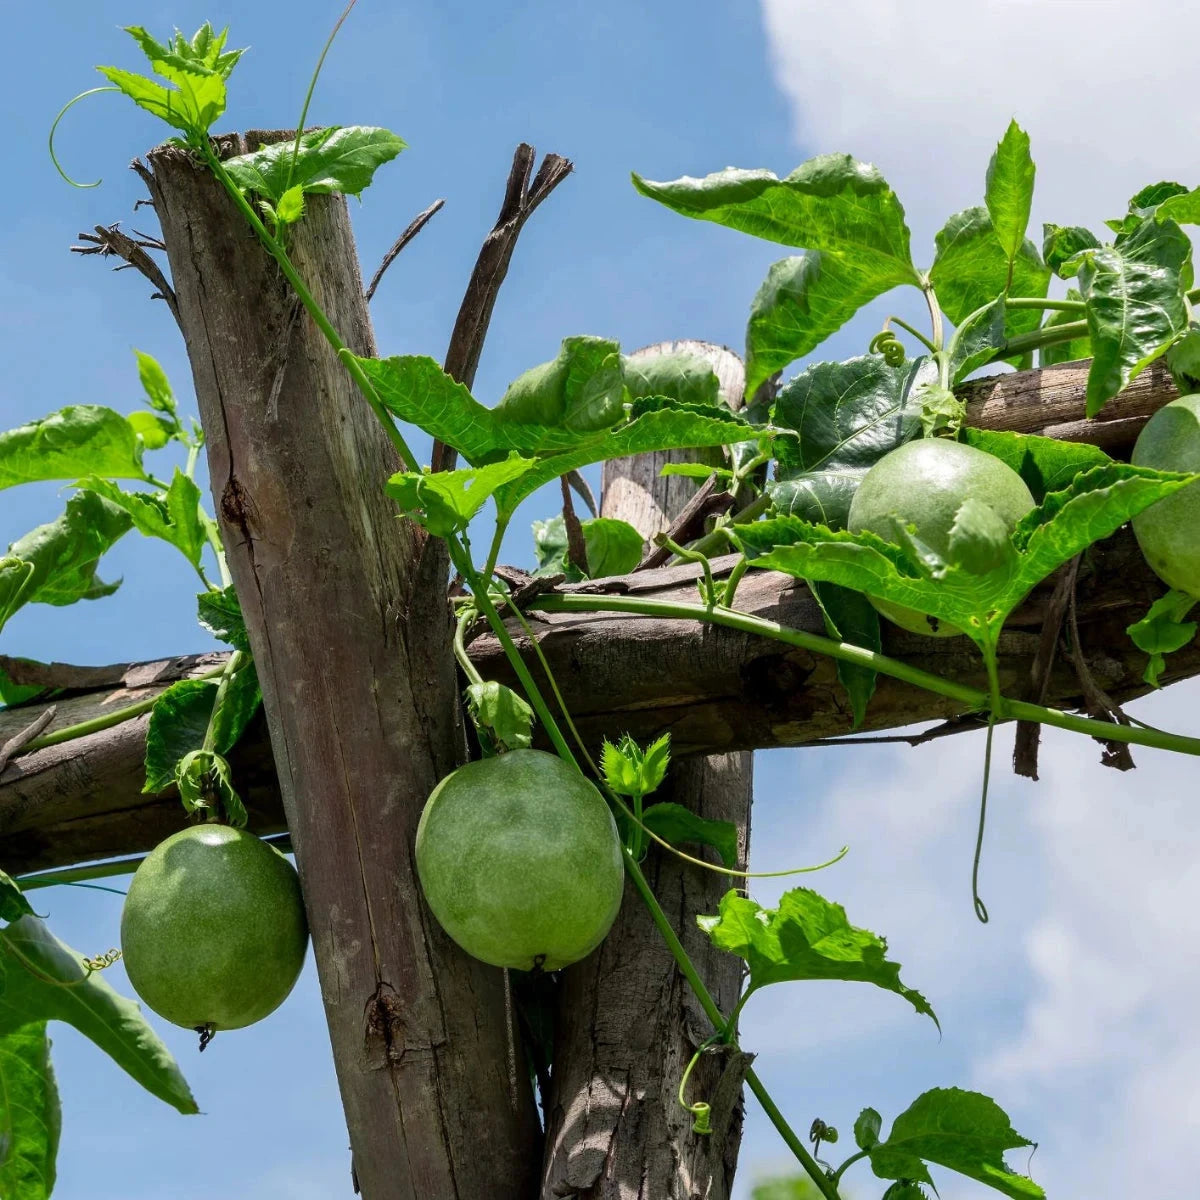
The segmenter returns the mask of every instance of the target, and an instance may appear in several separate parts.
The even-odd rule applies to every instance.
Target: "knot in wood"
[[[406,1044],[401,1002],[394,988],[388,982],[380,981],[375,991],[365,1006],[364,1048],[369,1065],[383,1066],[400,1062],[405,1053]]]
[[[226,524],[239,530],[246,539],[250,538],[250,524],[254,514],[254,503],[247,491],[236,477],[231,476],[223,489],[220,504],[221,514]]]

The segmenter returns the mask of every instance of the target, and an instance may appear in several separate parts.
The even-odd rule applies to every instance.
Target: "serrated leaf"
[[[231,767],[223,756],[214,752],[201,749],[187,753],[175,767],[175,781],[183,807],[188,814],[204,811],[215,812],[223,820],[234,828],[245,828],[249,816],[233,784]]]
[[[481,739],[493,755],[507,750],[526,749],[531,746],[534,711],[526,701],[511,689],[494,681],[468,685],[465,693],[470,714],[481,733]]]
[[[655,804],[643,811],[642,823],[660,838],[677,847],[684,843],[697,843],[715,848],[726,868],[736,867],[738,854],[738,830],[731,822],[703,818],[680,804],[666,802]]]
[[[1088,379],[1086,411],[1089,418],[1095,415],[1153,360],[1160,356],[1187,327],[1187,304],[1184,296],[1192,281],[1190,240],[1173,220],[1161,223],[1147,219],[1120,245],[1084,252],[1079,267],[1080,290],[1087,305],[1086,315],[1093,357]]]
[[[57,1086],[50,1058],[50,1045],[44,1021],[38,1021],[0,1036],[0,1195],[7,1200],[49,1200],[56,1182],[56,1164],[61,1128],[61,1111]]]
[[[1165,655],[1180,650],[1195,638],[1198,624],[1184,620],[1197,602],[1196,598],[1184,592],[1171,590],[1155,601],[1141,620],[1127,627],[1126,631],[1137,647],[1150,655],[1143,677],[1145,681],[1155,687],[1159,687],[1159,678],[1165,667]]]
[[[409,472],[396,474],[387,481],[386,490],[408,515],[435,534],[444,537],[463,531],[498,488],[531,470],[535,461],[513,454],[502,461],[478,467],[465,468],[447,472]]]
[[[525,371],[510,384],[492,411],[493,420],[521,425],[545,426],[575,433],[592,433],[609,428],[621,419],[627,394],[624,377],[624,360],[616,341],[589,336],[564,338],[557,358]]]
[[[250,647],[243,616],[234,586],[230,585],[220,591],[201,592],[197,597],[199,624],[215,637],[239,650],[249,651]]]
[[[336,126],[305,132],[300,139],[299,153],[293,167],[294,139],[271,143],[250,153],[226,160],[224,167],[238,186],[268,199],[278,206],[289,188],[300,187],[304,194],[338,193],[358,196],[370,184],[377,169],[397,156],[406,146],[403,140],[386,129],[366,126]]]
[[[1033,1145],[1013,1129],[1009,1118],[995,1102],[985,1095],[954,1088],[935,1088],[923,1094],[894,1121],[887,1139],[870,1150],[869,1159],[876,1176],[883,1179],[914,1180],[933,1185],[925,1163],[937,1164],[985,1184],[1016,1200],[1044,1200],[1044,1190],[1030,1179],[1011,1170],[1004,1161],[1004,1151]]]
[[[1066,489],[1078,475],[1093,468],[1111,465],[1114,460],[1098,447],[1085,443],[1068,442],[1042,436],[1012,432],[965,428],[960,440],[999,459],[1019,474],[1039,504],[1049,493]]]
[[[193,480],[176,468],[170,485],[165,494],[155,493],[126,492],[108,480],[92,476],[81,480],[77,486],[99,495],[128,513],[136,529],[144,535],[160,539],[180,550],[190,563],[198,566],[207,541],[204,519],[200,509],[200,490]]]
[[[922,994],[900,983],[899,964],[886,960],[887,942],[869,931],[849,925],[844,909],[808,888],[795,888],[783,894],[777,909],[768,909],[732,890],[722,897],[718,916],[697,916],[697,922],[716,947],[741,956],[750,966],[748,992],[779,982],[816,979],[866,982],[904,997],[918,1013],[929,1016],[937,1025],[937,1018]]]
[[[863,1150],[868,1150],[879,1144],[882,1125],[882,1119],[879,1113],[872,1108],[867,1107],[861,1111],[854,1125],[854,1134],[856,1145]]]
[[[185,1114],[199,1111],[177,1065],[132,1001],[120,996],[97,974],[88,972],[80,955],[57,940],[41,920],[27,915],[0,931],[0,1034],[7,1034],[32,1022],[55,1020],[65,1021],[93,1042],[148,1091]]]
[[[0,871],[0,920],[12,922],[23,916],[34,915],[34,911],[18,884],[6,872]]]
[[[297,223],[304,215],[304,191],[300,185],[293,185],[281,197],[275,209],[276,218],[282,224],[288,225]]]
[[[633,399],[655,396],[665,396],[683,403],[715,406],[721,403],[720,381],[708,360],[696,354],[681,351],[671,353],[622,355],[622,363],[625,386]]]
[[[831,583],[812,582],[809,589],[821,610],[826,631],[831,638],[878,652],[882,650],[879,615],[863,594]],[[863,722],[869,702],[875,691],[877,673],[869,668],[837,660],[837,675],[851,702],[852,728],[857,729]]]
[[[1043,367],[1090,358],[1093,354],[1090,339],[1085,335],[1066,342],[1055,343],[1040,347],[1038,351],[1039,365]],[[1080,319],[1079,313],[1060,311],[1052,311],[1047,316],[1042,327],[1048,329],[1063,325],[1077,323]],[[1066,299],[1082,300],[1082,296],[1075,287],[1068,289]]]
[[[63,514],[57,520],[38,527],[11,545],[7,556],[0,557],[0,628],[24,604],[38,602],[61,606],[85,599],[94,599],[111,594],[120,583],[107,584],[95,577],[98,560],[132,525],[129,514],[93,492],[79,492],[70,498]]]
[[[1043,226],[1043,257],[1048,268],[1062,278],[1072,277],[1077,271],[1077,265],[1071,265],[1071,261],[1083,251],[1100,247],[1100,240],[1087,229],[1079,226],[1062,226],[1046,222]]]
[[[985,204],[998,240],[1011,266],[1024,245],[1031,210],[1035,176],[1035,167],[1030,154],[1030,138],[1013,119],[991,159],[986,173]]]
[[[986,503],[975,498],[967,498],[958,510],[950,530],[947,559],[950,564],[960,567],[972,575],[984,576],[999,571],[1012,569],[1015,555],[1006,522]]]
[[[35,481],[73,480],[92,473],[111,478],[146,479],[136,431],[127,419],[113,410],[98,406],[82,405],[67,407],[55,413],[0,434],[0,489]]]
[[[645,796],[657,790],[664,781],[670,758],[670,734],[664,734],[644,750],[628,735],[624,735],[617,745],[605,740],[602,747],[601,763],[606,782],[613,792],[628,796]]]
[[[773,424],[796,431],[798,439],[781,438],[776,441],[776,479],[767,487],[776,509],[836,528],[844,526],[852,497],[864,475],[882,456],[920,433],[919,406],[911,396],[916,386],[937,380],[936,366],[925,357],[892,367],[879,355],[865,355],[840,363],[820,363],[807,368],[781,390],[774,405]]]

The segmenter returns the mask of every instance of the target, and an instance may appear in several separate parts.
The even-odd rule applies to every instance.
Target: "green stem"
[[[185,470],[185,475],[190,479],[194,479],[194,476],[201,446],[197,443],[189,446],[188,455]]]
[[[484,680],[470,659],[465,647],[464,638],[465,629],[472,620],[472,616],[469,612],[461,615],[456,624],[456,628],[453,640],[453,647],[456,659],[470,683],[476,685],[482,685]]]
[[[732,609],[738,585],[749,567],[749,561],[743,556],[734,566],[727,579],[724,588],[722,602],[723,607]]]
[[[160,696],[151,698],[86,721],[59,729],[34,739],[21,748],[19,754],[24,755],[41,749],[86,736],[115,726],[151,710]],[[214,679],[223,673],[224,666],[191,678],[202,680]]]
[[[944,332],[943,315],[937,300],[934,288],[930,281],[926,276],[921,285],[928,307],[931,320],[932,342],[926,342],[936,354],[944,348]]]
[[[268,251],[276,261],[304,307],[352,377],[374,412],[399,455],[406,470],[418,471],[417,461],[398,427],[353,353],[345,344],[309,290],[284,250],[268,231],[258,215],[226,171],[210,144],[205,144],[204,153],[207,163]]]
[[[1059,325],[1046,327],[1007,339],[1002,349],[997,353],[997,357],[1005,357],[1087,336],[1089,331],[1086,320]]]
[[[928,349],[932,352],[936,352],[937,348],[934,343],[917,329],[900,318],[896,316],[890,316],[885,324],[893,324],[905,330],[917,339]]]
[[[773,639],[881,673],[958,702],[971,711],[988,712],[991,705],[987,692],[947,680],[871,650],[792,628],[749,614],[683,602],[670,602],[641,597],[557,593],[536,597],[529,605],[545,612],[623,612],[652,617],[705,621]],[[1104,740],[1113,740],[1200,756],[1200,738],[1104,722],[1029,703],[1000,697],[996,714],[997,720],[1025,720],[1050,725]]]
[[[1005,306],[1010,309],[1031,309],[1082,313],[1086,311],[1086,303],[1080,300],[1054,299],[1028,297],[1006,297]]]
[[[216,752],[217,718],[225,700],[233,677],[245,664],[249,656],[245,651],[235,650],[226,662],[221,673],[202,747],[205,752]]]
[[[838,1167],[833,1176],[833,1182],[837,1184],[847,1169],[855,1163],[868,1156],[869,1150],[860,1150],[850,1156]]]
[[[990,639],[982,647],[988,677],[990,703],[987,730],[982,784],[976,842],[974,850],[971,881],[973,905],[978,920],[985,925],[989,920],[988,910],[981,897],[978,884],[987,816],[987,805],[992,761],[994,730],[1001,699],[995,641]]]
[[[709,556],[727,548],[728,541],[725,531],[728,524],[737,525],[751,523],[771,507],[772,501],[768,495],[762,494],[733,516],[731,520],[720,526],[691,544],[689,549],[696,553]],[[671,565],[677,565],[678,560],[673,560]]]
[[[482,576],[485,582],[490,582],[499,556],[504,535],[512,518],[498,515],[495,530]]]
[[[752,1067],[746,1073],[746,1083],[783,1139],[826,1200],[840,1200],[840,1195],[835,1181],[828,1176],[789,1125]]]

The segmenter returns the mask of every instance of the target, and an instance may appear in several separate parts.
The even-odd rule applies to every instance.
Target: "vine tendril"
[[[869,344],[869,353],[880,353],[889,366],[899,366],[904,363],[906,356],[905,348],[893,330],[886,328],[874,336]]]
[[[66,173],[57,156],[54,145],[55,135],[60,121],[73,106],[83,99],[99,93],[120,91],[118,87],[107,85],[86,90],[69,100],[58,113],[53,122],[49,134],[48,145],[50,158],[56,170],[63,180],[73,187],[84,190],[98,187],[104,181],[100,179],[89,183],[82,183],[75,180]]]

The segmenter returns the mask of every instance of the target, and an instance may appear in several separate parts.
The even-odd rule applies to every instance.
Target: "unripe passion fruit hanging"
[[[950,534],[957,514],[965,500],[974,499],[989,505],[1010,531],[1034,505],[1033,496],[1019,475],[998,458],[968,445],[940,438],[928,438],[909,442],[886,454],[866,473],[851,503],[847,527],[853,532],[869,531],[888,541],[896,541],[894,518],[915,527],[917,538],[942,557],[949,556]],[[956,626],[886,600],[870,598],[877,610],[905,630],[935,636],[951,636],[961,632]]]
[[[443,929],[468,953],[494,966],[552,971],[583,958],[603,940],[620,908],[624,875],[620,841],[613,818],[599,791],[574,768],[555,755],[535,750],[519,750],[464,765],[437,784],[423,811],[416,836],[416,865],[426,900]]]
[[[248,832],[214,823],[187,828],[163,841],[140,865],[131,882],[122,915],[121,936],[124,963],[132,986],[146,1005],[168,1021],[184,1027],[214,1031],[241,1028],[264,1018],[282,1003],[296,982],[306,954],[308,932],[298,879],[294,868],[279,852]]]

